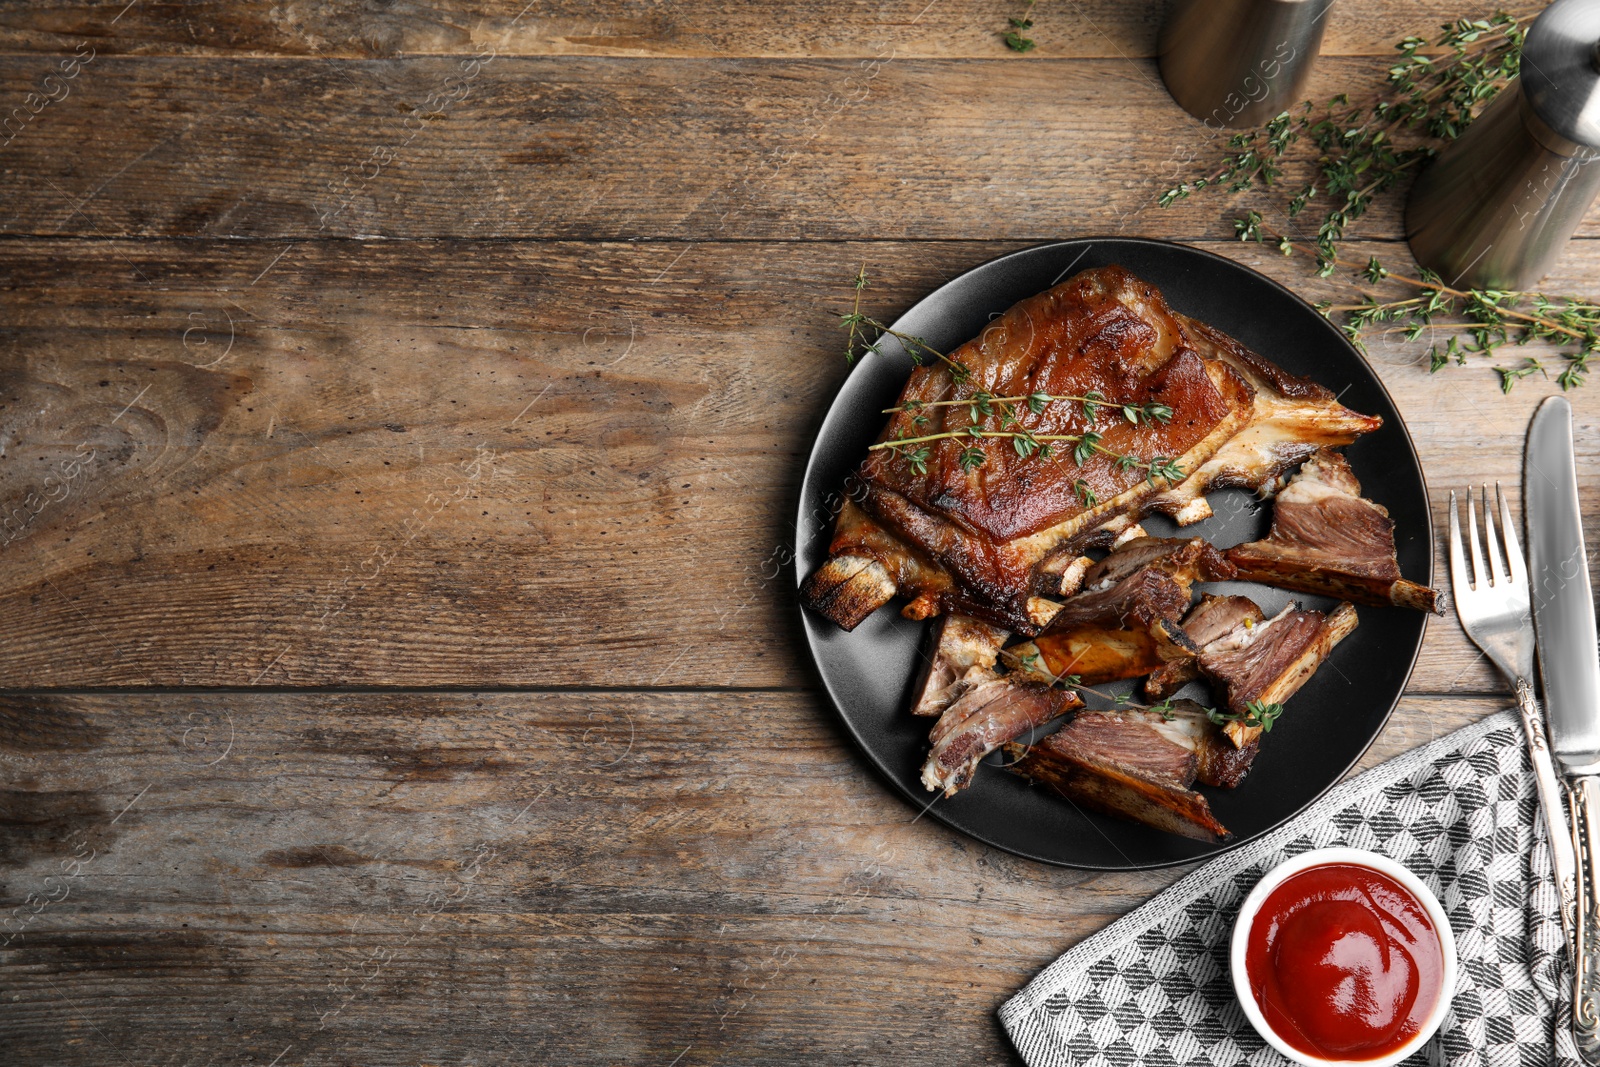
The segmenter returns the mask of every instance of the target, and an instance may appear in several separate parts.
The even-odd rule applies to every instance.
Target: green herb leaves
[[[1031,30],[1034,25],[1031,15],[1032,9],[1036,0],[1026,0],[1023,15],[1007,18],[1010,29],[1003,34],[1002,38],[1007,47],[1018,53],[1027,53],[1037,45],[1034,40],[1023,35],[1023,31]]]
[[[1315,238],[1319,274],[1331,275],[1337,247],[1350,224],[1361,217],[1374,200],[1435,155],[1437,143],[1457,138],[1477,112],[1517,75],[1527,18],[1499,13],[1488,19],[1449,23],[1434,45],[1446,54],[1421,54],[1428,42],[1414,35],[1398,43],[1399,61],[1388,70],[1385,89],[1367,104],[1352,105],[1347,94],[1335,96],[1319,109],[1309,101],[1278,115],[1260,129],[1233,134],[1228,143],[1229,153],[1216,171],[1178,184],[1157,198],[1164,208],[1202,189],[1222,187],[1231,193],[1273,185],[1282,178],[1290,149],[1303,142],[1312,176],[1288,198],[1284,214],[1295,220],[1314,202],[1327,204]],[[1260,239],[1251,230],[1251,212],[1235,225],[1241,239]]]
[[[1344,266],[1362,283],[1405,287],[1412,291],[1392,296],[1361,291],[1359,302],[1318,305],[1325,315],[1344,314],[1339,327],[1359,348],[1372,330],[1410,342],[1426,337],[1429,371],[1467,365],[1471,355],[1494,356],[1504,346],[1543,340],[1559,346],[1564,365],[1550,368],[1529,355],[1494,369],[1503,392],[1532,375],[1552,376],[1566,390],[1585,383],[1590,361],[1600,350],[1600,307],[1587,300],[1538,293],[1453,288],[1427,270],[1413,277],[1393,273],[1372,257],[1364,265],[1341,260],[1338,248],[1348,229],[1378,197],[1431,159],[1439,147],[1460,135],[1482,108],[1518,74],[1525,25],[1532,17],[1497,13],[1490,18],[1451,22],[1433,43],[1415,35],[1402,40],[1381,92],[1365,105],[1352,105],[1347,94],[1334,97],[1319,109],[1309,102],[1278,116],[1261,129],[1234,134],[1220,168],[1167,190],[1157,201],[1165,207],[1209,187],[1234,192],[1275,186],[1291,163],[1310,171],[1310,178],[1289,197],[1282,210],[1291,223],[1314,204],[1324,205],[1314,238],[1302,243],[1314,258],[1318,275],[1328,277]],[[1295,241],[1266,227],[1261,210],[1249,208],[1233,224],[1238,240],[1273,244],[1287,256],[1297,250]],[[1306,149],[1289,159],[1297,144]]]
[[[1260,728],[1263,733],[1270,732],[1273,725],[1285,710],[1281,703],[1263,703],[1259,701],[1251,701],[1242,712],[1221,712],[1214,709],[1207,709],[1207,715],[1211,722],[1220,725],[1236,722],[1248,728]]]

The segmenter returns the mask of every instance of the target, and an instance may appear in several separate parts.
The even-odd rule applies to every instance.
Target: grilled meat
[[[1106,589],[1146,568],[1155,569],[1173,578],[1187,594],[1194,582],[1226,581],[1236,577],[1236,571],[1223,554],[1201,538],[1160,538],[1142,536],[1122,541],[1108,556],[1086,569],[1081,588],[1087,593]]]
[[[1365,498],[1344,456],[1323,450],[1307,461],[1276,499],[1271,530],[1267,539],[1234,547],[1226,553],[1245,579],[1298,591],[1332,596],[1362,604],[1403,606],[1436,613],[1437,592],[1402,578],[1396,558],[1393,521],[1383,507]]]
[[[1076,435],[1092,429],[1109,452],[1174,458],[1186,471],[1205,461],[1248,420],[1253,399],[1247,382],[1225,362],[1197,355],[1159,292],[1119,267],[1090,270],[1016,305],[950,356],[972,372],[960,385],[943,362],[915,368],[901,396],[901,404],[959,399],[981,391],[996,396],[1101,394],[1108,403],[1091,417],[1079,403],[1056,401],[1035,412],[1015,404],[1015,418],[1036,435]],[[1121,469],[1111,456],[1095,453],[1079,466],[1070,446],[1057,446],[1049,456],[1019,457],[1008,438],[981,439],[984,465],[965,470],[958,458],[973,440],[928,442],[926,457],[914,463],[904,449],[872,451],[862,466],[862,509],[873,518],[877,532],[848,522],[837,527],[830,555],[875,557],[893,574],[898,566],[881,555],[909,552],[945,572],[946,579],[924,582],[920,575],[895,575],[901,593],[913,598],[929,591],[941,600],[969,600],[982,609],[968,612],[1007,629],[1036,634],[1049,608],[1031,604],[1034,568],[1064,545],[1131,511],[1161,488],[1136,469]],[[926,435],[967,426],[967,407],[921,408],[922,426],[906,411],[892,416],[880,440]],[[1167,423],[1145,420],[1134,426],[1120,416],[1121,405],[1166,404],[1177,414]],[[871,534],[883,531],[906,547],[886,552]],[[1004,416],[998,411],[981,422],[980,429],[1004,432]],[[1078,490],[1080,481],[1099,502],[1086,507]],[[808,592],[807,600],[827,614],[829,604]]]
[[[1031,746],[1007,745],[1007,754],[1015,761],[1012,769],[1085,807],[1202,841],[1215,842],[1225,839],[1230,833],[1215,819],[1205,798],[1192,789],[1200,762],[1194,750],[1174,741],[1146,721],[1119,712],[1083,712],[1062,729]]]
[[[1008,636],[1006,632],[970,617],[953,614],[942,616],[935,621],[929,636],[926,667],[914,690],[912,714],[926,716],[939,715],[960,695],[964,677],[975,668],[988,669],[995,666],[1000,648]]]
[[[1007,310],[977,338],[950,354],[971,374],[958,384],[947,365],[931,363],[913,370],[900,404],[962,399],[981,391],[993,396],[1102,394],[1108,403],[1091,419],[1080,404],[1056,400],[1037,412],[1015,404],[1017,422],[1039,435],[1099,434],[1107,451],[1148,458],[1170,457],[1191,474],[1176,485],[1153,482],[1098,452],[1078,466],[1069,444],[1047,456],[1020,457],[1006,438],[933,440],[915,462],[905,449],[872,451],[860,469],[865,491],[843,509],[830,548],[830,561],[804,585],[804,601],[848,629],[897,592],[913,600],[912,617],[956,610],[1024,635],[1037,634],[1055,610],[1056,598],[1073,594],[1082,547],[1103,543],[1155,509],[1190,523],[1210,513],[1203,494],[1213,487],[1244,484],[1263,490],[1286,468],[1320,445],[1346,443],[1380,423],[1339,406],[1327,389],[1285,373],[1215,330],[1175,314],[1154,288],[1118,266],[1088,270]],[[879,441],[965,428],[971,416],[965,405],[896,413]],[[1166,403],[1176,414],[1169,422],[1129,423],[1119,415],[1122,404]],[[971,446],[984,452],[984,465],[968,471],[958,459]],[[1004,432],[1005,416],[996,409],[978,428]],[[1085,507],[1079,483],[1098,501]]]
[[[1315,672],[1334,647],[1358,625],[1354,606],[1343,602],[1329,614],[1290,607],[1269,620],[1230,632],[1235,641],[1202,654],[1198,661],[1202,674],[1213,683],[1214,692],[1230,711],[1242,715],[1251,703],[1285,703]],[[1223,731],[1240,749],[1259,738],[1261,728],[1236,721],[1227,723]]]
[[[1142,570],[1110,588],[1073,597],[1053,619],[1051,632],[1009,649],[1018,662],[1042,677],[1059,678],[1071,675],[1087,685],[1140,676],[1174,660],[1192,659],[1198,653],[1182,632],[1179,621],[1190,599],[1180,582],[1154,568]]]
[[[1198,649],[1185,635],[1179,622],[1189,606],[1193,582],[1232,579],[1234,570],[1217,550],[1199,538],[1165,539],[1142,536],[1123,542],[1106,558],[1088,568],[1082,582],[1083,591],[1068,600],[1050,620],[1043,635],[1013,651],[1039,673],[1054,677],[1073,675],[1089,685],[1148,674],[1172,664],[1192,661]]]
[[[1196,780],[1205,785],[1226,788],[1236,787],[1245,776],[1259,749],[1259,742],[1252,742],[1241,748],[1235,747],[1218,724],[1212,721],[1205,708],[1193,700],[1178,700],[1161,710],[1142,710],[1120,709],[1113,713],[1126,719],[1145,723],[1167,740],[1193,753],[1196,758]]]
[[[1170,515],[1183,526],[1212,516],[1205,494],[1216,488],[1235,487],[1252,489],[1265,498],[1274,495],[1285,472],[1323,448],[1346,445],[1381,426],[1381,418],[1362,415],[1340,405],[1332,392],[1316,382],[1290,375],[1213,327],[1179,316],[1193,345],[1203,356],[1225,362],[1253,386],[1253,401],[1248,423],[1185,480],[1152,498],[1146,508]]]
[[[1226,647],[1239,647],[1235,642],[1248,639],[1251,629],[1265,618],[1259,607],[1246,596],[1220,596],[1207,594],[1185,617],[1182,626],[1184,633],[1203,655],[1209,650],[1222,651]],[[1144,682],[1144,694],[1148,700],[1162,700],[1201,676],[1197,659],[1174,659],[1154,670]]]
[[[999,676],[974,666],[958,698],[945,710],[930,733],[930,750],[921,777],[928,790],[942,790],[947,797],[968,786],[980,761],[1001,745],[1034,728],[1041,726],[1083,704],[1076,694],[1037,682]]]

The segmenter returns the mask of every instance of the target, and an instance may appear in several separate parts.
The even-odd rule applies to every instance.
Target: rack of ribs
[[[858,471],[864,490],[840,509],[827,559],[802,585],[802,601],[847,630],[898,595],[908,599],[908,618],[958,612],[1025,637],[1040,634],[1082,572],[1073,566],[1087,545],[1103,543],[1155,510],[1188,524],[1210,515],[1204,494],[1215,487],[1243,485],[1268,494],[1285,471],[1319,448],[1347,444],[1382,422],[1343,407],[1325,387],[1288,374],[1221,333],[1172,311],[1156,288],[1117,266],[1087,270],[1011,308],[949,357],[970,372],[961,382],[944,361],[914,368],[896,406],[925,405],[891,414],[878,442],[964,429],[971,421],[968,406],[924,406],[976,396],[1103,396],[1104,404],[1091,414],[1078,402],[1015,406],[1015,421],[1036,436],[1098,434],[1112,454],[1175,460],[1184,476],[1174,484],[1119,463],[1109,454],[1076,457],[1071,447],[1023,457],[1004,436],[930,441],[920,463],[900,449],[871,450]],[[1122,407],[1162,403],[1176,413],[1168,422],[1123,419]],[[998,410],[977,420],[980,431],[1004,432],[1006,415]],[[984,453],[981,467],[963,466],[960,453],[974,446]]]

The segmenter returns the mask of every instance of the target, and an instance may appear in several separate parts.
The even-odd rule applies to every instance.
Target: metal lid
[[[1579,145],[1600,149],[1600,0],[1555,0],[1529,27],[1521,58],[1520,75],[1523,91],[1536,115],[1555,133]]]

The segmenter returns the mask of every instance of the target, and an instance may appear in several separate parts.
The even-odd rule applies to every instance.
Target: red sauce
[[[1324,1059],[1377,1059],[1399,1048],[1420,1031],[1441,995],[1444,962],[1442,942],[1422,903],[1400,883],[1375,869],[1349,864],[1328,864],[1293,874],[1267,896],[1250,929],[1246,952],[1246,972],[1252,993],[1272,1031],[1294,1048]]]

